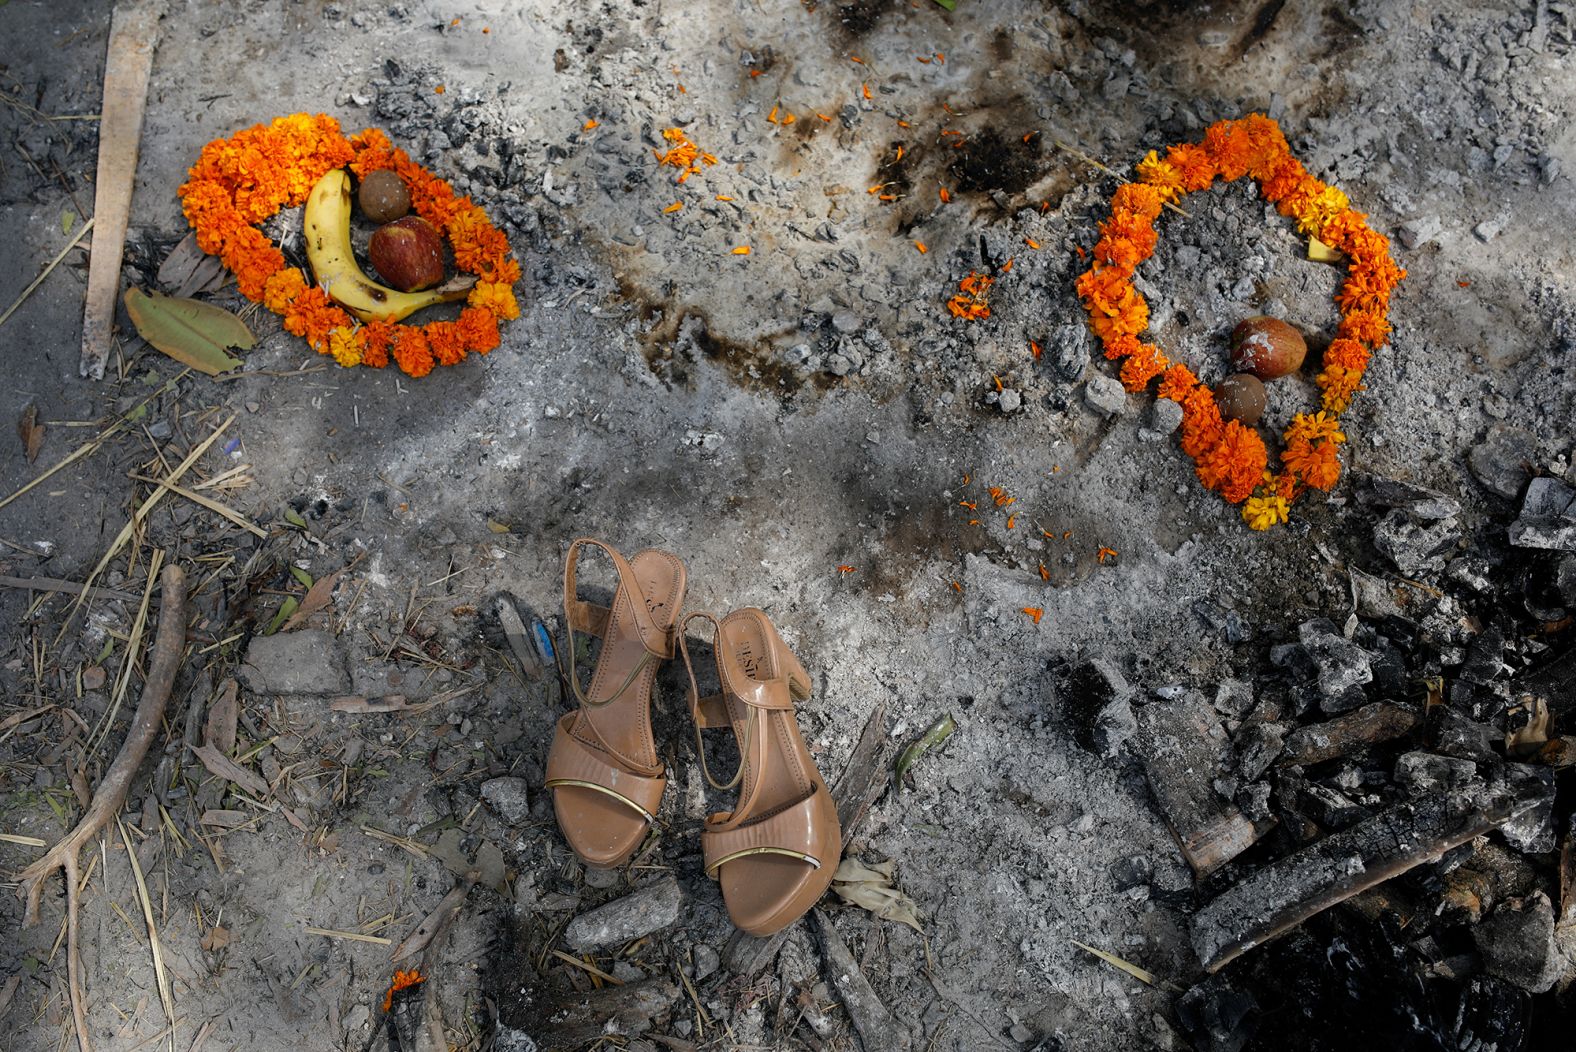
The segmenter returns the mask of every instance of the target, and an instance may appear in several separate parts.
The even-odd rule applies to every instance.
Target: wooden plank
[[[84,317],[79,375],[102,380],[112,338],[115,305],[131,204],[143,116],[159,22],[167,0],[128,0],[117,4],[113,15],[105,68],[97,166],[93,234]]]
[[[1509,792],[1480,784],[1407,802],[1317,842],[1259,870],[1211,901],[1194,916],[1190,930],[1193,947],[1204,966],[1211,974],[1246,951],[1292,929],[1314,915],[1384,881],[1437,858],[1454,847],[1505,823],[1515,812]]]
[[[837,808],[844,850],[869,810],[885,791],[889,784],[890,746],[886,717],[886,702],[880,702],[871,713],[836,785],[831,790]],[[768,938],[758,938],[736,931],[724,948],[723,958],[732,972],[739,975],[752,976],[767,966],[776,956],[793,925]]]
[[[1135,749],[1142,760],[1153,795],[1187,862],[1201,878],[1249,848],[1270,826],[1258,827],[1234,805],[1216,792],[1212,784],[1224,768],[1222,758],[1227,736],[1212,706],[1200,695],[1193,694],[1168,702],[1152,702],[1139,708]]]
[[[1347,755],[1365,746],[1391,740],[1407,734],[1419,724],[1420,718],[1414,710],[1387,702],[1375,702],[1325,722],[1299,727],[1286,736],[1283,752],[1276,762],[1283,764],[1311,765]]]

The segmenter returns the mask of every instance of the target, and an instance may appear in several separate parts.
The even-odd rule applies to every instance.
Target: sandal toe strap
[[[630,771],[613,763],[608,755],[594,748],[570,733],[568,724],[576,715],[572,713],[561,720],[548,758],[545,787],[550,789],[561,787],[581,787],[604,793],[638,812],[649,822],[654,822],[667,779],[660,771],[654,775]]]
[[[760,854],[776,854],[798,858],[818,868],[830,859],[834,861],[839,842],[836,808],[824,787],[820,786],[810,796],[765,819],[722,830],[706,829],[701,836],[706,873],[714,879],[722,866],[731,860]],[[708,827],[725,823],[732,817],[724,812],[708,820]]]

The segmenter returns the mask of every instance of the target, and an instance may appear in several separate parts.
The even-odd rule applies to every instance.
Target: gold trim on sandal
[[[723,857],[712,864],[706,870],[708,877],[715,879],[718,870],[728,862],[747,856],[766,854],[772,854],[786,856],[810,863],[817,870],[821,868],[821,862],[813,856],[800,852],[774,847],[755,847],[734,852]]]
[[[589,781],[576,779],[554,779],[544,782],[544,788],[550,789],[562,786],[570,786],[590,789],[607,795],[635,810],[642,815],[649,824],[655,824],[655,816],[633,800],[606,787]]]

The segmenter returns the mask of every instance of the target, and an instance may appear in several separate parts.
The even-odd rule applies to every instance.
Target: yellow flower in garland
[[[1268,496],[1252,496],[1243,504],[1242,517],[1250,528],[1257,531],[1266,531],[1275,525],[1289,521],[1289,504],[1285,499],[1273,494]]]
[[[362,352],[354,331],[345,327],[340,327],[330,331],[328,339],[329,352],[340,366],[348,368],[361,364]]]
[[[500,344],[498,321],[518,318],[520,309],[511,287],[522,275],[504,234],[494,227],[484,211],[392,145],[385,133],[372,128],[346,138],[333,117],[295,113],[205,144],[180,191],[183,209],[204,251],[217,255],[235,275],[240,292],[283,318],[283,327],[343,366],[385,367],[391,359],[411,376],[424,376],[437,364],[456,365],[469,354],[486,354]],[[480,279],[458,321],[420,326],[380,321],[359,326],[299,269],[288,267],[283,254],[256,226],[283,207],[301,204],[324,173],[347,166],[359,179],[374,171],[391,170],[408,186],[416,213],[446,233],[458,267]]]
[[[1371,355],[1385,344],[1391,331],[1387,316],[1392,292],[1407,273],[1391,259],[1388,239],[1366,226],[1364,214],[1353,211],[1345,193],[1314,178],[1293,155],[1278,124],[1260,114],[1211,125],[1200,143],[1176,144],[1163,154],[1152,150],[1137,164],[1139,183],[1122,185],[1113,195],[1110,218],[1102,222],[1089,269],[1076,280],[1076,290],[1108,358],[1122,361],[1119,374],[1127,390],[1142,391],[1161,375],[1159,395],[1181,405],[1180,446],[1194,461],[1200,483],[1242,507],[1244,520],[1257,531],[1285,522],[1291,505],[1307,488],[1330,490],[1340,477],[1339,447],[1347,440],[1338,419],[1360,389]],[[1137,269],[1154,251],[1157,239],[1154,223],[1164,206],[1220,180],[1231,181],[1247,175],[1256,180],[1263,197],[1299,226],[1349,256],[1348,278],[1335,298],[1342,317],[1317,375],[1322,410],[1297,416],[1283,435],[1282,472],[1268,471],[1268,451],[1256,430],[1223,418],[1211,390],[1186,366],[1171,364],[1161,349],[1142,340],[1149,321],[1149,306],[1132,281]]]

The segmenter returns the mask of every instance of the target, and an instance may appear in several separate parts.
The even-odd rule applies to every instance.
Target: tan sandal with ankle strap
[[[653,740],[650,709],[652,686],[661,661],[673,657],[675,626],[685,593],[686,573],[683,563],[672,553],[647,548],[626,561],[614,548],[595,539],[579,538],[569,546],[564,573],[566,679],[580,707],[559,720],[548,758],[545,786],[552,791],[558,825],[575,853],[590,866],[613,867],[625,862],[643,842],[658,809],[667,780]],[[582,546],[594,546],[610,557],[620,582],[610,608],[581,601],[576,597],[576,567]],[[582,690],[577,673],[575,631],[602,638],[602,649],[589,687]]]
[[[705,821],[702,837],[706,873],[719,881],[729,914],[737,928],[756,936],[772,935],[804,915],[826,891],[839,861],[842,840],[835,803],[806,747],[793,714],[794,701],[808,699],[811,687],[808,676],[763,611],[746,607],[718,620],[710,613],[689,613],[679,625],[679,645],[689,676],[689,702],[696,726],[696,745],[705,779],[716,789],[740,788],[735,811],[714,813]],[[701,698],[683,632],[694,619],[712,621],[721,693]],[[712,777],[706,762],[701,730],[731,726],[739,744],[740,764],[734,776],[723,784]]]

